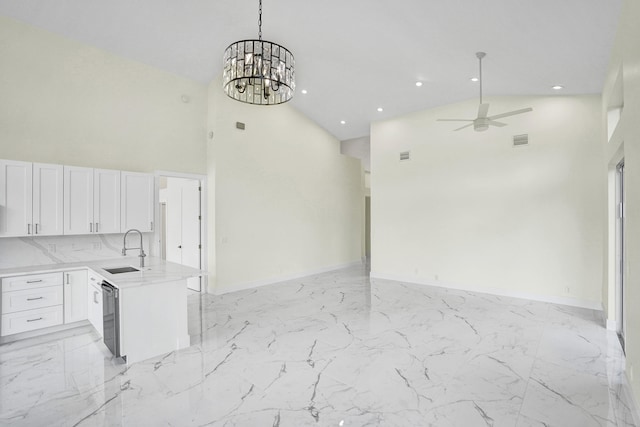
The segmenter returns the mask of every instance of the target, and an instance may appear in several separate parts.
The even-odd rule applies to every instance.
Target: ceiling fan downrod
[[[479,60],[479,73],[480,93],[480,104],[484,103],[483,102],[482,79],[482,59],[486,56],[486,52],[477,52],[476,55]]]

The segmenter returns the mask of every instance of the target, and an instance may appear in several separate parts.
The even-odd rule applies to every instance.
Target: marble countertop
[[[206,272],[201,270],[166,261],[156,257],[145,257],[145,267],[136,272],[112,274],[104,269],[129,266],[139,268],[139,258],[134,256],[113,259],[67,263],[63,263],[4,269],[0,269],[0,278],[21,275],[68,271],[86,268],[90,269],[118,288],[125,289],[140,286],[144,286],[181,280],[206,275]]]

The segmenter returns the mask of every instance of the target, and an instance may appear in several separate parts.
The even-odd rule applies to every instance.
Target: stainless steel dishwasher
[[[119,330],[120,326],[119,321],[119,289],[104,280],[101,285],[103,296],[103,341],[115,357],[121,357],[120,350],[120,341]]]

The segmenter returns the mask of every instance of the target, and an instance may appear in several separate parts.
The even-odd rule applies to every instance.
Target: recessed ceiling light
[[[377,110],[378,112],[382,112],[383,110],[383,108],[382,107],[378,107]]]
[[[302,94],[306,94],[309,92],[305,89],[302,89],[301,92]]]
[[[419,81],[418,81],[414,84],[418,87],[421,87],[423,84],[423,82]]]
[[[341,122],[340,120],[340,124],[344,125],[345,123],[346,125],[346,121],[342,120]]]
[[[470,80],[473,82],[478,82],[479,80],[480,79],[476,77],[472,77]]]
[[[564,86],[560,85],[556,85],[551,88],[555,90],[560,90],[564,88]]]

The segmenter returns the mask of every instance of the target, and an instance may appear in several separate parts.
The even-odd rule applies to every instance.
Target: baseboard
[[[557,304],[597,310],[599,311],[603,310],[602,304],[599,302],[574,298],[543,295],[525,292],[508,290],[496,288],[480,287],[476,287],[465,285],[425,280],[419,278],[402,276],[371,271],[370,278],[375,279],[389,280],[421,285],[432,286],[444,288],[495,295]]]
[[[317,269],[309,270],[287,275],[275,277],[232,285],[222,286],[216,286],[213,293],[216,295],[220,295],[232,292],[253,289],[268,285],[302,278],[329,272],[345,268],[362,265],[362,260],[347,263],[324,267]]]

